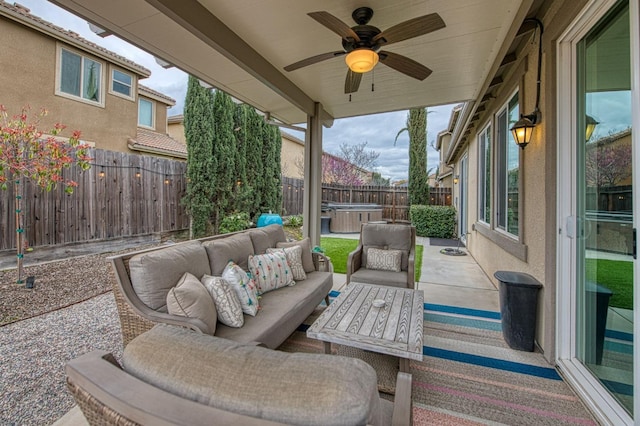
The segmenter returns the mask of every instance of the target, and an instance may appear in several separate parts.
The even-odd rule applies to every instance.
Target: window
[[[519,169],[519,148],[513,139],[510,128],[519,118],[519,98],[517,92],[498,114],[496,121],[497,130],[496,149],[496,180],[497,184],[496,201],[496,215],[497,227],[515,236],[519,235],[519,182],[520,178]]]
[[[146,127],[153,128],[153,103],[147,99],[139,98],[138,119],[138,125]]]
[[[491,223],[491,126],[489,125],[479,134],[479,175],[478,180],[479,186],[478,190],[479,198],[478,202],[479,206],[479,220],[488,224]]]
[[[113,93],[122,95],[128,98],[132,98],[132,89],[133,79],[131,75],[115,69],[112,70],[112,75],[111,90]]]
[[[97,103],[103,103],[101,90],[102,84],[102,64],[86,57],[61,47],[60,52],[59,75],[58,81],[59,83],[59,93]]]

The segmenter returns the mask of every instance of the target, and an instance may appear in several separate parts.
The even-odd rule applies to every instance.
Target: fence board
[[[155,157],[92,149],[90,153],[94,167],[84,172],[74,166],[64,171],[65,176],[79,183],[72,195],[66,195],[62,186],[49,192],[44,191],[29,182],[24,183],[24,203],[26,236],[29,246],[55,245],[67,243],[108,239],[187,229],[189,220],[180,202],[186,190],[186,163]],[[0,249],[14,249],[16,244],[15,227],[15,199],[13,193],[14,182],[10,180],[8,189],[0,193]],[[140,177],[136,177],[137,166],[140,171]],[[165,176],[171,180],[165,185]]]

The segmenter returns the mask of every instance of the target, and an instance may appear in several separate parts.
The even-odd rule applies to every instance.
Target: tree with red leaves
[[[29,107],[24,107],[19,114],[10,117],[4,105],[0,105],[0,188],[7,191],[9,182],[13,181],[15,199],[17,264],[18,275],[17,282],[22,284],[24,275],[23,262],[25,244],[23,202],[23,180],[28,179],[44,190],[50,191],[60,184],[64,184],[66,194],[72,194],[77,184],[74,180],[65,180],[63,170],[76,163],[83,171],[89,169],[91,159],[88,155],[88,145],[80,143],[80,132],[75,130],[67,140],[59,136],[66,126],[58,123],[46,133],[38,129],[39,121],[48,114],[43,108],[32,120],[29,116],[31,111]]]

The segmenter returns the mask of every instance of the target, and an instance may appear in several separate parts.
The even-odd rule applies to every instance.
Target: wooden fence
[[[357,204],[362,203],[382,205],[383,211],[383,218],[389,220],[409,220],[409,207],[407,201],[407,187],[400,188],[381,186],[351,186],[322,184],[322,203],[352,203]],[[283,214],[287,215],[302,214],[304,191],[304,180],[282,177],[283,193]],[[451,188],[430,188],[431,205],[451,205]]]
[[[77,242],[108,239],[187,229],[189,224],[188,217],[180,203],[186,189],[186,163],[155,157],[93,149],[90,154],[93,158],[91,170],[83,172],[74,166],[65,171],[65,176],[79,183],[72,195],[66,195],[62,187],[46,192],[28,182],[24,186],[25,237],[30,246],[53,245]],[[0,249],[15,248],[15,199],[13,195],[13,181],[7,190],[0,192]]]
[[[66,195],[62,186],[50,192],[43,191],[29,182],[24,184],[23,207],[25,214],[25,236],[29,246],[55,245],[88,241],[95,241],[189,229],[189,219],[180,202],[186,191],[186,162],[96,149],[92,149],[90,154],[93,159],[91,169],[81,173],[76,166],[65,171],[65,177],[79,183],[72,195]],[[324,184],[322,188],[322,202],[337,203],[373,203],[383,206],[383,218],[389,220],[408,220],[407,188],[371,186],[354,187]],[[9,189],[0,192],[0,250],[15,248],[16,241],[14,183],[9,181]],[[282,215],[303,214],[304,180],[282,177],[283,203]],[[431,204],[450,205],[451,200],[450,188],[431,188]]]

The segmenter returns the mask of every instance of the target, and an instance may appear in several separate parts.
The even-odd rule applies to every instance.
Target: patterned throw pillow
[[[291,270],[293,275],[293,279],[297,281],[301,280],[305,280],[307,278],[306,273],[303,266],[302,259],[302,247],[298,245],[293,247],[283,248],[268,248],[266,253],[284,252],[286,259],[287,263]]]
[[[288,266],[284,252],[276,252],[272,253],[267,253],[260,255],[250,255],[248,260],[249,266],[249,270],[256,281],[257,282],[259,295],[282,287],[289,286],[295,284],[291,270]]]
[[[402,250],[394,250],[390,249],[388,250],[373,248],[369,248],[367,252],[367,257],[366,268],[368,269],[400,272],[401,270]]]
[[[211,295],[214,301],[218,316],[218,320],[222,323],[231,327],[238,328],[243,326],[244,320],[242,308],[237,295],[233,288],[223,278],[203,275],[202,282],[207,290]]]
[[[170,289],[166,297],[167,310],[169,314],[192,318],[196,318],[200,319],[207,325],[209,334],[213,335],[216,329],[217,317],[215,304],[198,278],[187,272],[186,271],[173,289]]]
[[[257,291],[257,287],[254,280],[248,276],[246,272],[238,265],[231,261],[230,261],[225,268],[222,274],[222,278],[233,288],[237,295],[244,313],[253,316],[255,316],[259,308],[259,304]]]

